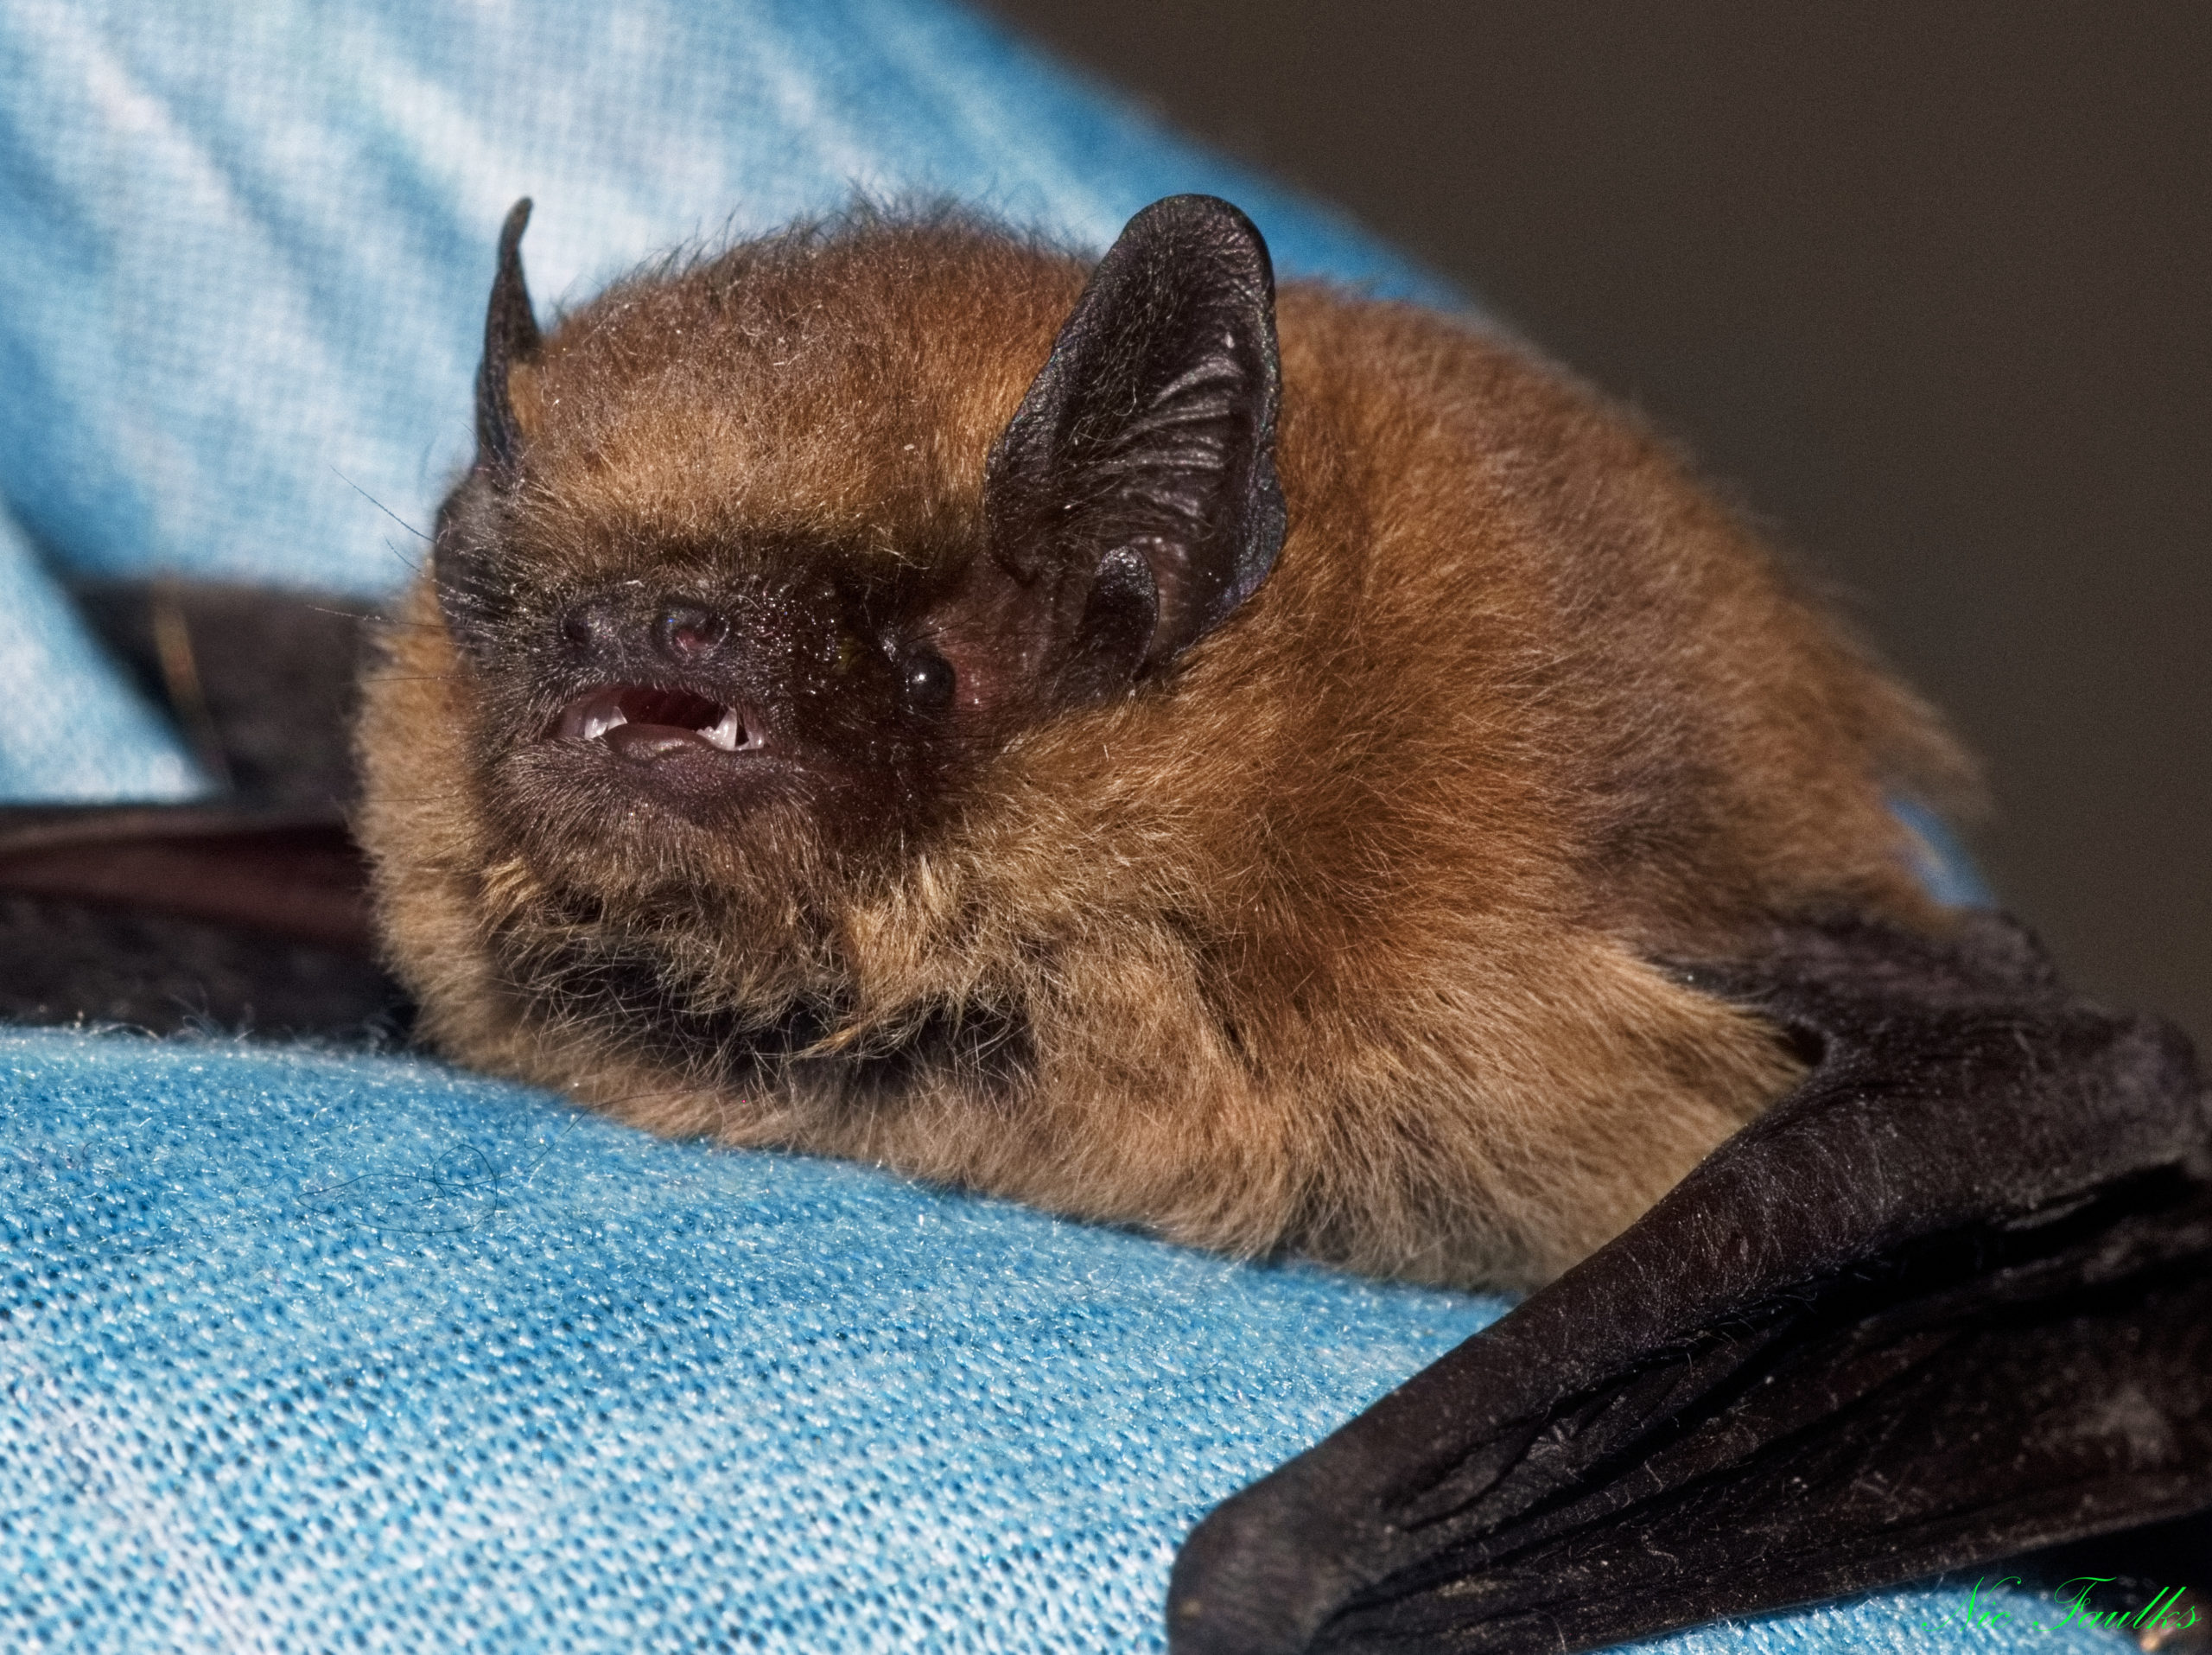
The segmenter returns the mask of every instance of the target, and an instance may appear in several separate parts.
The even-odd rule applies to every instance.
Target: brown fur
[[[1368,1271],[1449,1283],[1539,1283],[1611,1237],[1790,1083],[1797,1070],[1769,1028],[1649,962],[1742,953],[1774,916],[1844,907],[1935,924],[1883,795],[1955,785],[1961,764],[1929,715],[1787,587],[1769,555],[1649,434],[1549,367],[1456,319],[1301,284],[1281,293],[1279,466],[1291,528],[1273,576],[1163,684],[1035,722],[982,755],[886,856],[850,858],[802,807],[726,832],[569,796],[529,779],[480,671],[454,646],[428,581],[416,589],[366,697],[363,818],[391,961],[420,998],[428,1037],[462,1061],[557,1087],[649,1129],[844,1155],[1239,1255],[1293,1248]],[[567,319],[512,387],[530,457],[509,529],[548,590],[796,542],[889,562],[951,563],[975,554],[984,462],[1083,286],[1079,261],[957,221],[861,220],[633,279]],[[780,1048],[763,1033],[798,1005],[834,1009]]]

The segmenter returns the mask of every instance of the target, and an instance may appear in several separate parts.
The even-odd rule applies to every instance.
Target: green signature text
[[[2055,1602],[2064,1612],[2055,1618],[2024,1613],[1983,1601],[1983,1592],[2023,1584],[2019,1576],[2005,1576],[1993,1583],[1983,1576],[1968,1592],[1967,1602],[1955,1613],[1922,1623],[1925,1631],[1954,1625],[1993,1628],[2006,1624],[2055,1629],[2078,1625],[2098,1626],[2134,1634],[2139,1639],[2163,1637],[2196,1626],[2200,1620],[2196,1605],[2187,1601],[2187,1588],[2169,1588],[2138,1609],[2098,1609],[2092,1600],[2097,1588],[2110,1583],[2115,1577],[2084,1575],[2065,1581],[2055,1593]]]

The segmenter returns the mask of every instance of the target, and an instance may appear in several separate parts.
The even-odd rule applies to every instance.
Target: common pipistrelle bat
[[[1847,913],[1940,929],[1890,800],[1955,794],[1965,767],[1931,715],[1793,588],[1760,541],[1645,429],[1557,370],[1465,320],[1273,277],[1260,233],[1228,203],[1183,195],[1145,209],[1097,264],[963,216],[856,214],[647,268],[540,333],[518,258],[527,202],[505,224],[477,389],[475,462],[440,512],[432,557],[366,694],[362,818],[386,947],[435,1045],[467,1063],[551,1085],[652,1130],[842,1155],[1241,1256],[1288,1251],[1419,1281],[1529,1287],[1610,1238],[1801,1076],[1802,1055],[1774,1023],[1684,975],[1699,962],[1740,958],[1779,920]]]

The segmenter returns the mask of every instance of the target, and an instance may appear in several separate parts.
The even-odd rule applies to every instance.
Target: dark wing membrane
[[[170,713],[227,805],[338,820],[349,807],[355,791],[350,734],[372,627],[381,623],[359,597],[166,579],[80,582],[71,592],[90,627],[149,701]]]
[[[2025,934],[1997,916],[1974,916],[1944,944],[1864,923],[1804,927],[1739,970],[1685,973],[1783,1023],[1818,1056],[1808,1083],[1713,1155],[1630,1231],[1306,1454],[1223,1505],[1194,1531],[1175,1568],[1167,1614],[1175,1655],[1305,1651],[1567,1652],[1997,1561],[2212,1509],[2212,1121],[2187,1041],[2165,1023],[2105,1012],[2064,993]]]

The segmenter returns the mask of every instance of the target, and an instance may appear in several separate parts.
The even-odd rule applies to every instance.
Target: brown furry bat
[[[1761,544],[1639,425],[1526,353],[1452,317],[1273,279],[1258,232],[1225,202],[1179,196],[1141,213],[1097,266],[966,219],[859,216],[646,271],[539,335],[517,254],[527,202],[507,222],[479,385],[478,461],[442,510],[434,558],[366,694],[363,818],[385,943],[435,1043],[462,1061],[555,1086],[649,1129],[835,1154],[1246,1256],[1283,1248],[1427,1282],[1537,1284],[1618,1232],[1801,1073],[1777,1031],[1662,964],[1742,957],[1777,919],[1847,910],[1933,926],[1885,795],[1948,788],[1961,764],[1927,712],[1791,590]]]

